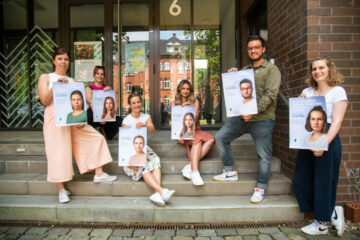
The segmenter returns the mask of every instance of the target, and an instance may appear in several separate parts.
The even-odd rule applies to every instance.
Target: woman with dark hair
[[[327,142],[328,146],[327,151],[313,149],[307,150],[299,149],[294,176],[294,188],[296,196],[301,212],[314,212],[314,222],[300,229],[307,234],[313,235],[328,234],[328,227],[326,223],[331,222],[335,227],[339,236],[343,234],[345,228],[344,217],[344,212],[342,206],[335,206],[336,200],[336,194],[342,151],[342,147],[338,133],[342,124],[348,103],[345,89],[337,85],[342,84],[342,78],[333,61],[327,57],[318,57],[309,64],[309,75],[305,82],[310,86],[303,90],[299,97],[324,96],[326,101],[328,138]]]
[[[326,120],[327,122],[327,117],[326,113],[321,106],[314,106],[309,112],[306,121],[305,128],[310,134],[305,140],[305,146],[310,149],[319,150],[327,150],[327,143],[328,139],[327,134],[327,127]]]
[[[194,113],[189,112],[185,114],[183,120],[183,126],[182,130],[180,134],[180,138],[185,139],[194,139],[195,137],[195,118],[193,114]]]
[[[185,144],[187,148],[189,163],[182,169],[182,173],[185,178],[190,179],[193,185],[198,186],[205,185],[200,175],[199,170],[199,163],[202,158],[208,153],[212,146],[215,142],[215,138],[210,134],[206,132],[201,130],[198,122],[199,118],[199,102],[194,96],[194,92],[192,84],[187,80],[182,80],[177,87],[177,92],[175,98],[174,105],[179,105],[183,106],[190,105],[195,105],[195,121],[196,127],[194,140],[188,140],[180,139],[177,141],[181,144]]]
[[[59,48],[54,51],[52,60],[54,72],[49,74],[42,74],[39,79],[38,84],[39,97],[42,104],[46,106],[44,117],[43,133],[44,135],[45,149],[47,160],[47,181],[56,183],[59,191],[59,202],[64,203],[70,201],[70,192],[65,189],[64,182],[70,181],[73,177],[72,153],[73,153],[76,163],[81,174],[95,170],[94,183],[100,182],[113,181],[118,177],[110,176],[103,171],[102,166],[112,161],[112,158],[105,140],[103,136],[90,126],[86,124],[72,126],[56,127],[55,122],[55,117],[53,99],[53,91],[52,87],[54,82],[72,82],[77,80],[71,78],[66,75],[69,65],[69,55],[65,48]],[[82,105],[79,100],[78,105]]]
[[[74,112],[70,112],[67,116],[67,120],[66,123],[69,124],[73,124],[86,123],[87,121],[87,115],[85,111],[84,110],[84,101],[83,96],[81,92],[77,90],[76,90],[71,93],[70,98],[73,111]]]
[[[163,207],[170,199],[175,192],[174,190],[169,190],[161,186],[161,168],[160,159],[154,151],[148,146],[146,146],[147,154],[147,158],[146,162],[145,167],[123,167],[125,172],[132,180],[137,181],[143,177],[145,183],[155,191],[149,198],[152,202],[158,205]],[[142,105],[141,100],[139,95],[133,92],[128,98],[128,104],[132,112],[125,117],[123,122],[122,127],[128,127],[139,128],[146,127],[148,132],[152,133],[156,131],[152,121],[151,116],[148,114],[141,113],[141,109]]]
[[[118,132],[120,126],[121,126],[122,122],[122,118],[118,116],[117,117],[115,113],[115,121],[106,121],[104,120],[100,122],[94,122],[93,119],[93,112],[92,95],[92,91],[95,90],[99,90],[106,91],[111,90],[111,87],[104,84],[105,78],[105,67],[103,66],[95,66],[93,73],[94,79],[94,83],[87,87],[86,87],[85,91],[86,95],[86,100],[89,105],[87,112],[88,124],[94,127],[95,128],[100,128],[101,131],[102,129],[104,134],[106,138],[106,139],[111,140]],[[114,111],[115,109],[115,100],[114,102]]]
[[[115,103],[114,99],[110,96],[109,96],[104,99],[103,113],[101,117],[102,121],[116,120],[115,119]]]

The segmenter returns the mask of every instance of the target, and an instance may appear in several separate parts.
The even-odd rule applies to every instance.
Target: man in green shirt
[[[247,44],[248,50],[248,55],[252,63],[242,69],[253,69],[254,71],[256,93],[258,114],[251,114],[238,116],[229,118],[225,124],[216,135],[217,146],[220,152],[224,167],[223,173],[212,178],[216,181],[233,181],[238,180],[238,174],[234,166],[234,162],[230,145],[232,141],[246,133],[250,133],[254,141],[258,158],[258,170],[257,185],[250,199],[251,203],[261,203],[264,197],[264,193],[267,186],[270,173],[272,152],[271,153],[272,138],[275,122],[275,114],[278,92],[281,80],[281,74],[278,68],[273,64],[267,61],[263,55],[266,50],[264,40],[259,36],[253,35],[248,38]],[[228,69],[229,72],[238,71],[236,68]]]

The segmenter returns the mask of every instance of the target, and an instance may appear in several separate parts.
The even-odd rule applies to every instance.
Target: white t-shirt
[[[330,123],[332,122],[332,116],[333,106],[336,102],[344,100],[348,101],[346,93],[343,87],[338,86],[334,86],[324,97],[325,97],[326,104],[327,122]],[[309,97],[313,96],[314,92],[314,88],[310,87],[303,89],[302,93]]]
[[[140,113],[140,114],[139,118],[135,118],[130,115],[132,114],[128,114],[124,119],[122,123],[122,124],[126,125],[130,127],[135,127],[138,122],[143,122],[145,125],[147,120],[150,116],[149,114]]]
[[[73,79],[70,77],[57,74],[54,72],[52,73],[47,74],[49,75],[49,88],[50,90],[53,86],[53,84],[55,81],[56,83],[58,79],[61,78],[66,78],[69,82],[73,82]]]
[[[254,98],[250,101],[244,104],[242,100],[240,103],[240,105],[239,110],[240,114],[245,114],[243,115],[252,114],[256,114],[258,113],[257,106],[257,102],[255,97],[252,97]]]

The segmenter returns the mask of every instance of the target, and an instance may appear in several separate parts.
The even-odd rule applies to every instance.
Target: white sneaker
[[[342,207],[340,206],[335,206],[333,213],[331,217],[331,222],[335,227],[337,230],[337,232],[338,236],[342,236],[344,232],[345,228],[344,213],[344,211]]]
[[[188,164],[187,165],[186,164],[182,170],[181,169],[182,173],[182,174],[186,179],[190,180],[191,178],[192,171],[191,166],[192,165]]]
[[[254,191],[253,195],[251,196],[250,201],[252,203],[261,203],[264,197],[264,189],[259,188],[255,188]]]
[[[223,173],[219,175],[214,176],[213,179],[213,180],[218,181],[237,181],[238,179],[238,175],[237,171],[227,171],[223,170]]]
[[[169,190],[166,188],[164,188],[162,192],[161,196],[165,202],[168,202],[172,196],[175,192],[175,190]]]
[[[204,185],[204,183],[198,171],[194,172],[192,172],[191,176],[191,180],[193,185],[198,186]]]
[[[165,206],[165,202],[161,196],[157,191],[156,193],[152,194],[149,198],[152,202],[159,206],[163,207]]]
[[[64,189],[60,190],[62,191],[59,191],[58,197],[59,195],[59,202],[62,203],[66,203],[70,201],[69,194],[70,196],[70,192]]]
[[[117,179],[117,176],[111,176],[104,172],[103,173],[100,177],[99,175],[99,177],[95,175],[93,180],[95,184],[96,183],[105,182],[109,182],[113,181]]]
[[[312,235],[318,235],[327,234],[328,232],[328,227],[325,225],[320,224],[318,221],[314,220],[314,222],[308,225],[301,228],[301,231],[307,234]]]

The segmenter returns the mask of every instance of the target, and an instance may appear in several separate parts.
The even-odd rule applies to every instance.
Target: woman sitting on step
[[[204,184],[199,172],[199,163],[202,158],[208,153],[215,141],[214,137],[210,134],[200,129],[199,121],[199,101],[194,96],[194,92],[192,84],[187,80],[183,80],[178,84],[174,104],[184,106],[189,105],[195,105],[195,123],[196,121],[195,140],[185,140],[181,138],[178,142],[186,145],[189,160],[189,164],[188,164],[182,169],[182,173],[185,178],[190,179],[195,186],[200,186]]]
[[[154,189],[155,193],[150,196],[149,199],[156,204],[163,207],[165,203],[169,201],[171,197],[175,192],[174,190],[169,190],[161,186],[161,180],[160,159],[154,151],[148,146],[146,146],[147,152],[147,159],[145,167],[125,167],[123,168],[126,174],[133,180],[138,181],[143,177],[146,184],[153,189]],[[123,121],[122,127],[134,127],[139,128],[146,127],[148,132],[152,133],[156,131],[150,115],[141,113],[142,103],[139,95],[133,92],[128,98],[128,103],[132,112],[126,116]]]
[[[58,127],[55,126],[55,117],[53,99],[53,91],[52,87],[54,82],[64,82],[64,83],[76,81],[66,75],[69,65],[69,55],[65,48],[59,48],[54,51],[52,60],[54,72],[49,74],[42,74],[39,79],[38,84],[38,89],[41,103],[46,106],[44,117],[43,133],[44,137],[48,171],[47,176],[47,181],[57,183],[59,194],[59,202],[64,203],[70,201],[69,197],[70,193],[64,188],[64,182],[70,181],[73,177],[72,152],[77,165],[81,174],[95,170],[94,183],[116,180],[117,176],[110,176],[103,171],[102,166],[112,161],[112,159],[106,141],[103,136],[88,124]]]

